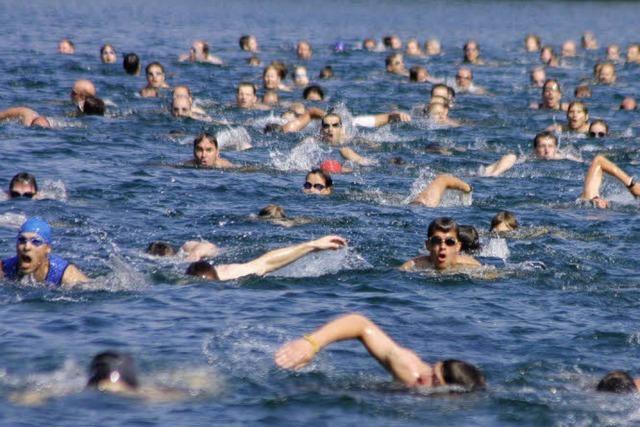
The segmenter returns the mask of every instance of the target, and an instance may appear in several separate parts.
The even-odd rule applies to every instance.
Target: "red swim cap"
[[[327,160],[324,160],[320,165],[320,169],[327,173],[341,173],[342,171],[342,167],[340,163],[336,160],[331,159]]]

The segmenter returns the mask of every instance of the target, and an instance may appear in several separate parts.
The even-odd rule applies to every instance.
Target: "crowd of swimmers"
[[[354,167],[375,165],[376,161],[349,148],[350,137],[342,115],[337,111],[305,106],[304,101],[320,101],[326,97],[321,85],[311,83],[307,66],[298,64],[290,71],[283,61],[274,61],[264,67],[261,74],[263,96],[259,97],[259,86],[253,82],[241,81],[236,86],[236,108],[243,110],[272,110],[279,106],[285,107],[280,122],[267,124],[264,133],[293,133],[302,131],[314,121],[319,123],[318,139],[337,149],[344,161],[325,159],[306,174],[302,189],[305,194],[329,197],[335,189],[331,174],[350,173]],[[359,314],[348,314],[327,323],[311,333],[283,345],[275,354],[275,364],[286,369],[299,369],[306,365],[324,348],[337,341],[358,339],[371,355],[406,387],[429,387],[448,386],[449,391],[473,391],[485,388],[485,377],[476,366],[454,358],[428,364],[411,350],[399,345],[371,320]],[[403,59],[441,55],[441,44],[436,38],[425,41],[424,50],[416,39],[408,40],[404,49],[399,36],[387,36],[380,43],[372,39],[362,40],[360,50],[388,53],[383,66],[386,72],[415,82],[431,84],[429,100],[418,112],[435,124],[452,127],[462,126],[461,121],[448,117],[458,94],[467,93],[477,96],[491,96],[490,91],[474,82],[473,67],[486,65],[477,40],[467,40],[462,49],[462,64],[457,70],[453,81],[431,75],[424,67],[417,65],[407,69]],[[570,40],[563,44],[560,57],[536,35],[526,35],[524,43],[525,51],[538,54],[541,64],[530,71],[530,84],[541,89],[541,99],[529,108],[566,112],[566,123],[551,125],[539,131],[532,140],[532,157],[544,161],[567,160],[582,161],[558,149],[558,134],[581,134],[593,138],[606,138],[611,134],[608,124],[602,119],[591,120],[585,100],[591,96],[590,84],[578,84],[571,102],[564,101],[560,81],[547,77],[547,71],[561,65],[562,60],[576,55],[578,45]],[[341,236],[329,235],[320,238],[270,251],[253,260],[241,263],[213,265],[210,261],[220,251],[215,244],[205,241],[188,241],[178,249],[166,242],[152,242],[146,251],[153,256],[180,256],[190,263],[184,273],[211,281],[233,280],[250,275],[262,276],[275,271],[313,252],[344,248],[348,242]],[[53,230],[45,219],[31,216],[22,224],[16,236],[15,255],[0,261],[0,277],[9,280],[29,280],[55,287],[70,288],[90,280],[78,267],[53,253]],[[416,257],[398,266],[402,270],[454,271],[481,267],[474,255],[479,246],[478,231],[472,226],[459,224],[450,217],[438,217],[428,225],[425,243],[428,254]],[[106,391],[135,395],[141,389],[130,355],[109,351],[96,356],[91,363],[87,386]],[[590,162],[579,199],[597,208],[607,208],[611,203],[602,197],[600,190],[605,174],[615,177],[634,197],[640,197],[640,182],[602,154],[597,154]],[[184,162],[185,167],[232,169],[242,167],[221,156],[219,143],[215,136],[205,132],[193,139],[193,158]],[[440,173],[411,202],[430,208],[438,208],[446,191],[473,192],[472,186],[455,175]],[[69,96],[78,115],[105,115],[106,105],[91,80],[81,79],[73,84]],[[220,123],[196,103],[188,85],[177,85],[172,89],[170,115],[212,123]],[[615,65],[623,62],[620,45],[607,46],[605,59],[597,63],[593,70],[595,85],[614,85],[618,79]],[[15,120],[27,127],[55,128],[53,120],[26,106],[13,106],[0,111],[0,120]],[[350,117],[350,127],[372,128],[413,121],[410,113],[394,111]],[[138,91],[140,97],[158,97],[170,89],[163,64],[153,61],[145,66],[147,84]],[[40,195],[35,176],[22,171],[11,179],[7,193],[9,199],[39,199]],[[637,391],[640,383],[624,371],[612,371],[597,384],[597,390],[617,392]],[[187,53],[179,56],[178,61],[223,65],[225,60],[213,54],[207,41],[195,40]],[[518,228],[516,214],[502,210],[491,220],[491,232],[504,235]],[[483,168],[482,176],[498,177],[519,163],[519,157],[510,153]],[[239,41],[240,48],[249,53],[248,65],[262,67],[258,42],[254,35],[243,35]],[[128,75],[138,75],[141,71],[141,59],[136,53],[125,53],[121,64]],[[258,218],[283,222],[288,220],[282,206],[270,205],[260,211]],[[302,40],[294,48],[299,62],[304,63],[314,55],[310,41]],[[114,46],[105,43],[99,51],[103,64],[116,64],[119,60]],[[300,102],[280,103],[278,92],[304,88]],[[626,63],[640,65],[640,43],[627,47]],[[587,31],[582,38],[582,49],[597,50],[597,39]],[[619,110],[630,111],[638,109],[635,99],[624,93]],[[76,46],[65,38],[58,45],[59,54],[73,55]],[[335,75],[331,65],[322,68],[318,79],[330,79]],[[343,42],[334,45],[335,52],[346,50]]]

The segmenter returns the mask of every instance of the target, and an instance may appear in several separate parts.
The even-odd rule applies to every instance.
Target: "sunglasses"
[[[30,242],[33,246],[38,247],[42,246],[46,243],[42,238],[36,237],[28,238],[22,235],[21,235],[17,237],[17,243],[23,245],[24,245],[28,242]]]
[[[323,129],[332,128],[339,128],[343,125],[342,124],[341,122],[334,123],[330,123],[322,122],[322,127]]]
[[[36,195],[35,194],[34,192],[26,192],[22,193],[12,190],[10,192],[10,197],[12,198],[16,198],[23,197],[31,199],[32,198]]]
[[[453,238],[449,237],[442,239],[441,237],[437,236],[431,236],[428,241],[430,246],[438,246],[443,244],[443,243],[447,246],[452,247],[456,245],[457,244],[457,240]]]
[[[313,184],[307,181],[307,182],[304,183],[303,187],[308,190],[312,188],[317,189],[315,190],[321,191],[328,187],[325,186],[325,185],[317,183],[315,184]]]
[[[604,132],[596,132],[590,131],[589,134],[590,137],[593,137],[602,138],[606,136],[606,133]]]

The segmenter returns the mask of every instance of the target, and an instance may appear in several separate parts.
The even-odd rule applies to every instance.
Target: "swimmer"
[[[525,47],[525,50],[530,53],[538,52],[541,48],[541,40],[539,36],[534,34],[527,34],[525,37],[524,43]]]
[[[585,177],[583,191],[579,199],[585,201],[591,202],[594,207],[605,209],[610,207],[609,202],[600,196],[600,190],[602,183],[604,173],[614,177],[624,185],[635,198],[640,197],[640,183],[636,183],[634,178],[621,169],[617,165],[601,155],[597,155],[593,160],[589,168]]]
[[[321,169],[316,168],[307,173],[302,189],[303,193],[307,194],[320,195],[324,196],[331,195],[333,188],[333,181],[330,175]]]
[[[449,108],[453,106],[455,102],[455,98],[456,94],[454,89],[451,87],[441,83],[433,85],[430,92],[430,95],[432,99],[435,97],[441,97],[447,100],[447,104]]]
[[[460,250],[462,253],[469,254],[480,251],[481,247],[478,230],[474,226],[470,225],[458,225],[458,235],[460,240],[461,246]]]
[[[378,50],[377,49],[377,44],[375,40],[371,38],[365,38],[363,42],[363,49],[364,49],[370,52]]]
[[[529,108],[535,109],[558,110],[567,111],[569,107],[568,103],[562,101],[562,91],[558,81],[554,79],[547,79],[542,88],[542,99],[540,103],[532,103]]]
[[[303,92],[303,98],[308,101],[323,101],[325,96],[324,91],[321,86],[317,85],[310,85],[305,88]]]
[[[358,314],[347,314],[327,323],[313,332],[283,345],[275,353],[275,362],[280,368],[298,370],[309,364],[320,350],[337,341],[356,340],[360,341],[372,357],[376,360],[400,383],[409,388],[435,388],[441,386],[455,386],[454,392],[470,392],[485,389],[485,378],[477,367],[466,362],[451,359],[439,361],[433,364],[426,363],[412,350],[400,346],[379,327],[365,316]]]
[[[50,286],[67,288],[89,280],[76,266],[57,256],[51,254],[52,246],[52,231],[48,223],[39,217],[32,217],[22,224],[16,239],[16,256],[3,259],[0,263],[0,278],[11,280],[21,280],[26,276],[37,282],[43,282]]]
[[[570,132],[576,133],[587,134],[590,126],[588,109],[585,103],[578,101],[574,101],[569,104],[567,111],[567,124],[562,125],[556,124],[551,125],[545,130],[549,131]]]
[[[577,55],[577,48],[576,43],[572,40],[567,40],[562,44],[561,51],[561,55],[563,58],[567,58],[574,57]]]
[[[631,63],[640,64],[640,43],[631,43],[627,48],[626,59],[627,63]]]
[[[194,108],[192,97],[182,96],[172,96],[171,113],[174,118],[189,118],[196,120],[207,122],[220,123],[215,121],[200,108]]]
[[[259,51],[257,39],[254,35],[244,35],[239,38],[239,43],[241,50],[247,52],[256,53]]]
[[[607,46],[606,53],[607,53],[606,57],[606,61],[617,62],[621,61],[621,50],[619,45],[615,44],[612,44]]]
[[[278,92],[275,90],[270,89],[265,91],[262,98],[262,104],[268,106],[269,108],[278,106],[280,101]]]
[[[94,84],[89,80],[83,79],[75,81],[70,93],[70,98],[72,102],[76,105],[79,112],[84,112],[84,103],[85,99],[89,96],[96,97],[96,89]]]
[[[215,137],[207,133],[202,133],[194,139],[193,146],[193,154],[194,158],[183,163],[186,166],[193,166],[199,168],[207,168],[224,169],[237,167],[238,166],[221,157],[219,152],[218,143]]]
[[[282,226],[288,228],[299,225],[309,224],[312,221],[308,218],[304,217],[299,217],[289,218],[282,207],[274,204],[270,204],[261,209],[258,214],[257,219],[264,220],[271,222],[273,224]]]
[[[585,31],[582,36],[581,40],[582,44],[582,47],[587,50],[594,50],[598,49],[598,45],[597,40],[593,32],[589,31]]]
[[[466,193],[472,193],[472,186],[455,176],[450,174],[443,174],[437,176],[433,181],[412,200],[410,204],[422,205],[431,208],[435,208],[439,206],[443,195],[447,190],[457,190]]]
[[[406,68],[403,59],[402,53],[396,52],[386,57],[385,62],[386,71],[391,74],[409,77],[409,72]]]
[[[475,65],[484,65],[484,61],[480,57],[480,49],[478,43],[474,40],[468,40],[463,47],[463,51],[464,55],[463,58],[463,62]]]
[[[186,241],[178,251],[171,245],[167,242],[157,241],[150,243],[146,250],[146,253],[153,256],[166,257],[178,256],[189,262],[193,262],[208,258],[216,257],[220,252],[219,248],[214,244],[205,240],[196,241],[191,239],[190,241]]]
[[[190,264],[186,271],[186,274],[209,280],[222,281],[232,280],[251,275],[263,276],[280,269],[313,252],[327,250],[335,250],[343,248],[347,245],[347,241],[342,237],[335,235],[328,235],[316,240],[307,241],[300,244],[282,248],[270,251],[255,259],[249,262],[240,264],[224,264],[213,266],[204,261],[200,261]]]
[[[236,92],[236,106],[241,109],[252,110],[269,110],[270,106],[258,102],[257,92],[257,88],[253,83],[247,82],[242,82],[238,84]]]
[[[554,68],[559,66],[559,62],[557,57],[552,47],[547,45],[542,47],[540,51],[540,58],[541,62],[550,67],[554,67]]]
[[[100,57],[103,64],[115,64],[117,61],[117,57],[116,52],[114,48],[111,44],[105,44],[101,47],[100,52]]]
[[[330,79],[334,77],[334,73],[333,69],[331,65],[327,65],[322,68],[319,74],[319,79]]]
[[[139,92],[142,97],[159,97],[159,90],[169,88],[169,86],[165,80],[165,71],[163,66],[158,62],[152,62],[148,64],[145,70],[147,81],[147,85]]]
[[[58,51],[60,54],[71,55],[75,53],[75,47],[74,43],[70,40],[65,38],[61,40],[58,44]]]
[[[322,161],[319,166],[322,171],[328,174],[335,174],[350,173],[354,171],[351,167],[344,166],[338,161],[334,159],[328,159]]]
[[[545,67],[536,67],[531,71],[530,76],[530,81],[532,86],[541,88],[543,87],[546,80],[546,72],[544,68]]]
[[[424,111],[425,116],[428,117],[431,122],[438,125],[443,125],[453,127],[457,127],[461,126],[461,122],[457,120],[453,119],[449,117],[449,105],[444,98],[440,97],[432,97],[430,103]]]
[[[309,79],[307,74],[307,70],[305,66],[296,66],[295,68],[294,66],[293,76],[294,84],[298,87],[305,87],[309,85]]]
[[[427,40],[425,43],[424,49],[427,56],[436,56],[441,54],[442,53],[440,40],[434,38]]]
[[[541,160],[566,160],[581,161],[572,156],[561,154],[558,150],[558,139],[550,130],[536,134],[533,140],[533,153],[536,159]],[[504,156],[496,162],[488,166],[484,169],[483,176],[488,177],[496,177],[501,175],[514,166],[518,159],[516,155],[511,153]]]
[[[291,91],[291,88],[281,82],[283,78],[281,74],[281,69],[274,65],[275,64],[271,64],[264,68],[263,75],[263,88],[267,90],[274,90]],[[286,70],[284,74],[286,75]]]
[[[598,83],[608,85],[614,84],[616,82],[617,78],[615,65],[611,62],[604,62],[602,63],[598,63],[594,68],[594,75]]]
[[[637,109],[637,104],[636,100],[632,97],[631,97],[626,96],[622,101],[620,105],[620,110],[632,111]]]
[[[461,93],[468,93],[476,95],[487,95],[487,90],[480,86],[475,85],[473,81],[473,75],[472,70],[468,67],[464,66],[459,68],[457,72],[455,77],[456,87],[456,92]]]
[[[210,53],[210,49],[209,45],[206,41],[202,40],[195,40],[192,44],[188,54],[184,54],[180,55],[178,60],[181,62],[195,62],[208,63],[216,65],[223,65],[222,59]]]
[[[404,263],[399,269],[406,271],[433,269],[440,271],[455,270],[461,268],[480,267],[481,265],[476,259],[468,255],[460,254],[461,248],[458,225],[452,218],[446,217],[440,217],[435,219],[429,224],[427,238],[425,244],[430,255],[416,257]]]
[[[490,228],[490,233],[503,233],[516,230],[519,226],[516,216],[512,212],[508,211],[500,211],[492,218]]]
[[[104,116],[105,112],[105,105],[104,101],[99,98],[92,96],[87,96],[84,100],[82,107],[82,113],[86,115],[93,115]]]
[[[637,393],[640,389],[640,378],[633,378],[627,372],[619,370],[615,370],[606,374],[598,383],[595,389],[600,392],[606,392],[623,394],[626,393]]]
[[[419,83],[430,82],[430,75],[426,69],[426,68],[416,65],[410,68],[409,73],[409,81],[412,82]]]
[[[386,48],[394,50],[398,50],[402,49],[402,42],[400,38],[396,35],[389,35],[391,36],[387,36],[383,37],[383,44]]]
[[[39,199],[37,182],[34,175],[24,172],[20,172],[12,177],[7,195],[9,199],[25,198],[30,199]]]
[[[126,53],[123,58],[123,68],[127,74],[136,76],[139,75],[141,69],[140,60],[137,54],[133,53]]]
[[[247,61],[247,64],[253,67],[260,67],[262,64],[261,60],[256,56],[254,55],[250,56],[252,57],[247,58],[246,63]]]
[[[302,40],[297,43],[296,49],[296,53],[299,59],[304,60],[310,60],[312,56],[313,51],[311,46],[309,42],[305,40]]]
[[[196,115],[200,117],[206,116],[206,112],[202,109],[194,104],[194,102],[191,91],[188,86],[183,85],[175,86],[172,92],[172,102],[177,99],[182,98],[186,99],[191,105],[191,112]]]
[[[421,57],[424,56],[424,55],[420,48],[419,42],[414,38],[407,40],[406,47],[406,52],[405,52],[407,56],[417,57]]]
[[[340,116],[334,113],[329,113],[322,118],[320,136],[322,140],[333,145],[339,145],[345,143],[347,139],[347,135]],[[399,122],[411,122],[411,116],[403,112],[391,112],[381,114],[357,116],[353,118],[353,124],[358,127],[364,127],[369,128],[380,127],[390,123]]]
[[[592,92],[590,87],[586,84],[582,84],[578,86],[577,86],[574,92],[575,97],[579,99],[588,98],[592,97]]]
[[[47,118],[39,115],[36,111],[26,107],[14,107],[0,111],[0,121],[5,120],[18,120],[23,126],[30,127],[36,127],[51,128],[51,123]]]
[[[589,129],[588,136],[592,138],[603,138],[609,135],[609,126],[604,120],[600,119],[595,119],[590,125]]]

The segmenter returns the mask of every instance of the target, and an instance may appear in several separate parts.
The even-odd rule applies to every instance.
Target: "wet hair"
[[[208,56],[210,51],[210,47],[207,41],[201,41],[202,45],[202,51],[205,57],[207,57]]]
[[[341,125],[343,124],[342,119],[340,115],[336,113],[331,110],[329,110],[329,112],[321,119],[321,123],[324,123],[325,119],[329,117],[334,117],[338,118],[340,126]]]
[[[562,90],[560,84],[557,79],[547,79],[544,83],[542,88],[543,90],[544,91],[548,84],[556,83],[555,84],[556,86],[558,91],[562,94]]]
[[[323,171],[322,169],[318,168],[313,168],[309,173],[308,171],[307,176],[314,174],[318,174],[318,175],[322,176],[323,179],[327,188],[331,188],[333,185],[333,181],[330,175]]]
[[[590,87],[586,84],[582,84],[578,86],[577,86],[574,92],[575,97],[580,98],[592,97],[592,92]]]
[[[239,45],[241,49],[241,50],[246,51],[249,49],[249,41],[251,37],[251,35],[242,35],[239,40]]]
[[[578,101],[572,101],[569,105],[567,111],[571,109],[574,105],[578,105],[581,106],[585,114],[586,115],[590,114],[589,113],[587,106],[584,102]]]
[[[219,147],[217,139],[212,135],[206,132],[203,132],[196,137],[193,142],[193,148],[195,149],[197,145],[203,141],[205,138],[209,141],[218,149]]]
[[[530,33],[525,36],[525,43],[528,39],[532,39],[535,40],[539,47],[541,44],[541,39],[538,35]]]
[[[277,104],[279,101],[279,95],[277,91],[273,89],[269,89],[264,92],[263,97],[263,103],[268,104]],[[275,97],[273,100],[267,101],[268,96],[269,97]]]
[[[282,219],[287,217],[284,210],[280,205],[271,204],[266,206],[259,211],[258,216],[262,219]]]
[[[455,220],[449,217],[439,217],[430,222],[427,232],[427,237],[429,238],[437,231],[447,233],[453,231],[457,239],[459,239],[459,229],[458,225]]]
[[[27,184],[33,187],[35,192],[38,193],[38,188],[35,176],[29,173],[25,172],[21,172],[13,176],[9,184],[9,190],[11,191],[16,184],[21,183]]]
[[[541,139],[546,139],[548,138],[553,140],[555,145],[557,146],[558,144],[557,136],[552,132],[548,131],[544,131],[537,134],[536,134],[533,140],[533,146],[535,150],[539,144]]]
[[[432,85],[431,91],[430,93],[432,97],[433,95],[437,89],[442,87],[446,89],[450,98],[455,100],[455,90],[451,87],[447,85],[440,83]]]
[[[244,81],[238,84],[236,92],[239,92],[240,88],[243,87],[251,87],[254,95],[257,95],[257,89],[256,85],[250,82]]]
[[[461,243],[461,251],[469,253],[480,249],[481,245],[480,246],[479,234],[475,227],[468,225],[458,225],[458,238]]]
[[[627,372],[619,370],[615,370],[608,373],[599,381],[596,387],[596,390],[601,392],[624,393],[629,393],[638,391],[638,390],[632,377]]]
[[[145,70],[145,74],[148,74],[152,66],[157,66],[161,69],[164,74],[165,72],[165,70],[161,63],[157,62],[158,61],[153,61],[146,66]]]
[[[119,374],[119,380],[133,388],[137,388],[139,384],[135,370],[133,359],[131,356],[114,351],[106,351],[96,355],[92,360],[89,367],[89,379],[87,383],[87,387],[92,387],[97,388],[100,382],[104,380],[111,380],[112,375],[115,373]]]
[[[402,54],[398,52],[388,55],[385,59],[385,66],[390,66],[394,58],[398,57],[402,58]]]
[[[217,273],[214,267],[207,262],[202,260],[191,263],[186,269],[185,274],[211,280],[219,280]]]
[[[466,50],[470,44],[475,44],[477,50],[480,50],[480,46],[478,42],[475,40],[468,40],[463,46],[463,50]]]
[[[259,66],[261,63],[260,59],[255,55],[254,55],[247,59],[247,63],[250,65],[252,65]]]
[[[105,113],[105,104],[103,100],[99,98],[92,96],[87,96],[84,101],[82,112],[87,115],[96,115],[103,116]]]
[[[114,51],[115,53],[115,49],[112,44],[106,43],[100,49],[100,55],[102,55],[107,47],[111,47]]]
[[[501,224],[504,223],[508,226],[513,230],[517,229],[519,226],[519,224],[515,215],[515,214],[509,211],[500,211],[492,218],[491,222],[490,231],[492,231],[496,228]]]
[[[393,36],[387,36],[383,37],[383,42],[384,46],[388,48],[391,47],[392,43]]]
[[[288,73],[288,69],[286,65],[281,61],[276,61],[271,62],[270,66],[274,67],[278,73],[282,81],[285,79]]]
[[[277,123],[269,123],[264,127],[263,131],[265,134],[272,133],[279,133],[283,131],[283,126]]]
[[[460,385],[468,392],[484,389],[486,384],[484,376],[478,368],[473,365],[463,361],[453,359],[450,359],[442,361],[442,367],[443,377],[447,385]]]
[[[132,75],[137,74],[140,70],[140,59],[138,55],[134,53],[128,53],[124,55],[123,62],[123,67],[126,73]]]
[[[409,77],[410,81],[415,82],[419,81],[418,80],[418,73],[422,70],[426,70],[425,68],[418,65],[415,65],[410,68],[409,73]]]
[[[596,124],[600,124],[604,126],[605,128],[605,132],[608,136],[609,132],[609,127],[605,120],[601,119],[596,119],[592,121],[590,125],[590,128]]]
[[[322,101],[324,98],[324,92],[322,88],[318,85],[310,85],[305,88],[303,92],[303,98],[306,99],[313,93],[317,93]]]
[[[146,250],[146,253],[157,256],[172,256],[176,254],[176,249],[167,242],[159,241],[155,241],[150,243]]]
[[[319,76],[320,79],[328,79],[333,77],[335,75],[334,74],[332,66],[328,65],[321,69]]]

